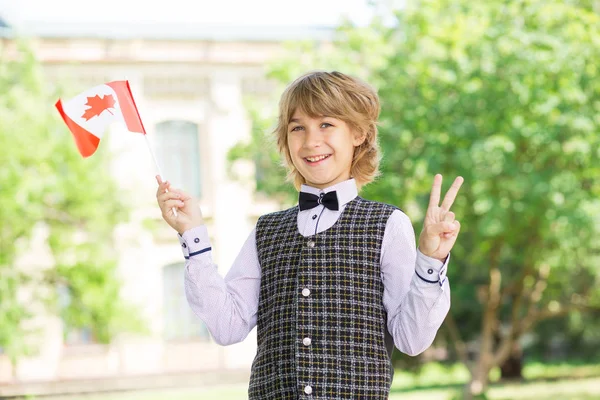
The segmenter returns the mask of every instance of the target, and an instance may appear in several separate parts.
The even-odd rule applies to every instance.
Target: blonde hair
[[[354,133],[364,137],[363,142],[355,148],[350,174],[355,180],[359,188],[373,181],[379,173],[380,154],[377,139],[377,122],[380,111],[380,102],[377,94],[371,86],[357,79],[336,71],[330,72],[322,72],[318,71],[306,74],[298,78],[287,87],[282,95],[279,105],[279,113],[278,122],[274,132],[276,136],[278,149],[283,158],[288,169],[288,180],[294,183],[297,190],[306,180],[293,165],[287,141],[288,131],[288,125],[296,110],[300,110],[313,118],[325,115],[342,120],[348,124]]]

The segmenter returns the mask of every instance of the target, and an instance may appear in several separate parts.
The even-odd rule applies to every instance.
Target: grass
[[[549,365],[538,363],[530,363],[524,369],[525,382],[493,383],[487,395],[490,400],[600,400],[600,365],[566,363]],[[396,372],[389,400],[447,400],[457,395],[469,378],[468,372],[462,365],[458,364],[448,366],[437,363],[429,363],[423,367],[418,374],[401,371]],[[247,386],[246,382],[232,385],[225,385],[203,389],[176,389],[160,391],[68,396],[52,400],[215,400],[246,400]],[[492,380],[497,381],[500,373],[496,370],[492,375]]]

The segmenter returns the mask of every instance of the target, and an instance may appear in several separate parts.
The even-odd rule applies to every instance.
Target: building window
[[[63,343],[67,346],[87,345],[91,344],[98,343],[93,334],[91,328],[87,327],[80,328],[71,326],[63,315]],[[57,285],[59,306],[61,310],[61,313],[71,304],[72,298],[71,294],[67,286],[63,285]]]
[[[166,340],[179,340],[202,339],[207,340],[209,337],[209,333],[205,325],[193,312],[187,302],[184,286],[184,263],[169,264],[163,268],[163,302],[164,324],[164,335]]]
[[[185,121],[165,121],[156,125],[156,153],[159,164],[163,174],[163,179],[170,181],[173,186],[181,189],[195,197],[200,197],[202,193],[201,186],[201,176],[199,150],[199,133],[197,124]]]
[[[86,345],[98,343],[95,339],[90,328],[82,328],[78,329],[72,328],[67,328],[64,332],[64,344],[68,346],[81,345]]]

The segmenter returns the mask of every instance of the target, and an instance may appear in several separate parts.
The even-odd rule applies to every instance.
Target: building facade
[[[247,177],[245,181],[233,180],[228,173],[227,151],[234,145],[250,135],[250,122],[244,106],[246,99],[275,101],[278,87],[265,78],[266,64],[280,53],[286,40],[311,39],[327,42],[330,30],[299,28],[295,31],[272,29],[177,26],[42,26],[27,34],[48,80],[64,85],[75,94],[91,87],[114,80],[128,79],[150,142],[164,178],[198,198],[211,235],[214,259],[222,275],[227,272],[259,215],[277,208],[277,203],[254,200],[253,165],[241,162],[233,166],[238,173]],[[187,306],[183,286],[184,261],[176,234],[161,218],[155,197],[157,171],[143,135],[128,133],[123,126],[112,126],[105,144],[115,156],[110,170],[135,206],[131,220],[116,229],[119,272],[124,283],[123,298],[137,306],[148,325],[148,335],[122,335],[109,345],[97,344],[86,330],[65,332],[61,319],[53,316],[44,316],[41,352],[36,356],[24,359],[15,368],[0,354],[0,384],[61,381],[83,379],[174,374],[208,371],[249,370],[255,351],[255,332],[238,345],[220,347],[212,341],[206,328]],[[9,50],[19,32],[4,25],[0,33],[5,46]],[[45,252],[42,231],[34,255]],[[19,263],[26,264],[32,260],[24,258]]]

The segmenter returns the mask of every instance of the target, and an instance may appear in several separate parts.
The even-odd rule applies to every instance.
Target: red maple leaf
[[[113,114],[109,109],[110,108],[114,109],[115,101],[112,95],[111,94],[105,95],[102,98],[98,95],[91,97],[87,97],[87,103],[84,105],[90,106],[90,108],[86,109],[82,116],[86,121],[92,118],[92,117],[99,116],[102,112],[107,111]]]

